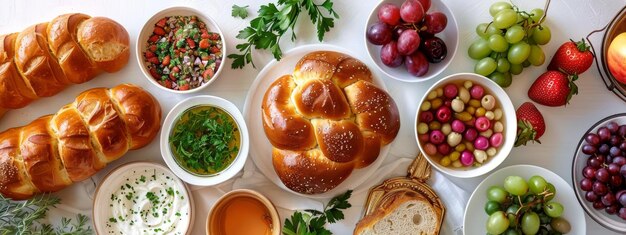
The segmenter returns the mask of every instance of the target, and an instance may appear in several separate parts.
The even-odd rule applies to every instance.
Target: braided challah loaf
[[[109,89],[97,88],[86,91],[77,96],[74,102],[62,107],[56,114],[40,117],[26,126],[10,129],[0,133],[0,193],[6,197],[17,199],[27,199],[37,193],[58,191],[77,181],[81,181],[91,176],[111,162],[119,158],[129,150],[140,148],[150,143],[160,129],[161,121],[161,112],[160,105],[152,95],[137,86],[126,84]]]
[[[266,91],[262,105],[262,114],[265,133],[273,146],[273,166],[280,179],[287,187],[296,192],[308,194],[318,194],[333,189],[342,182],[356,169],[366,167],[376,160],[382,147],[390,143],[398,133],[400,125],[398,110],[392,98],[384,91],[373,84],[370,70],[360,61],[344,54],[328,51],[318,51],[306,55],[297,63],[293,74],[280,77]]]
[[[0,36],[0,114],[9,109],[16,109],[24,107],[37,98],[53,96],[71,84],[83,83],[90,80],[103,71],[110,72],[115,72],[123,68],[128,62],[130,53],[128,32],[118,23],[110,19],[102,17],[92,17],[82,14],[75,13],[58,16],[50,22],[41,23],[31,26],[19,33],[14,33]]]

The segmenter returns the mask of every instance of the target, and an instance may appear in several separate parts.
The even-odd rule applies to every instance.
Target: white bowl
[[[486,225],[488,216],[484,210],[484,207],[487,201],[487,191],[491,186],[496,185],[503,186],[504,180],[507,176],[515,175],[523,177],[526,180],[535,175],[541,176],[548,182],[554,184],[556,191],[556,197],[552,200],[561,203],[564,207],[563,217],[571,224],[571,231],[567,234],[586,234],[586,221],[581,207],[573,196],[574,192],[568,183],[555,173],[546,169],[537,166],[529,165],[515,165],[513,166],[505,167],[493,173],[483,180],[473,192],[466,206],[463,221],[463,233],[468,235],[481,234],[487,234]]]
[[[426,81],[438,75],[447,68],[457,51],[459,39],[459,31],[457,22],[452,12],[442,0],[432,0],[430,9],[427,11],[430,12],[439,11],[446,15],[447,19],[447,26],[443,31],[435,35],[440,38],[445,42],[447,49],[447,55],[445,59],[438,63],[430,63],[428,72],[424,75],[420,77],[416,77],[407,72],[404,64],[395,68],[389,67],[383,64],[380,58],[381,45],[376,45],[372,44],[367,40],[366,35],[363,36],[367,52],[377,67],[384,73],[390,77],[397,80],[407,82],[419,82]],[[366,23],[364,33],[373,24],[379,20],[377,14],[379,7],[387,3],[391,3],[400,7],[405,0],[383,0],[373,9]]]
[[[414,131],[416,140],[420,150],[424,155],[431,165],[441,172],[448,175],[459,178],[470,178],[480,176],[491,171],[501,164],[508,156],[513,147],[516,135],[517,127],[517,122],[515,110],[509,97],[501,87],[491,80],[483,76],[472,73],[459,73],[445,77],[437,82],[425,92],[419,103],[418,107],[426,100],[428,93],[451,82],[465,81],[467,80],[471,81],[475,84],[481,84],[485,89],[485,94],[490,94],[494,96],[503,112],[504,128],[503,134],[504,136],[504,143],[500,146],[496,155],[490,158],[480,166],[472,166],[457,168],[443,166],[436,160],[432,159],[432,157],[425,153],[422,143],[418,140],[417,125],[419,122],[419,116],[421,112],[419,107],[416,113],[414,123]]]
[[[160,137],[160,148],[162,157],[169,168],[180,178],[184,181],[190,184],[204,186],[209,186],[221,183],[235,176],[243,167],[247,158],[249,150],[249,136],[247,126],[241,113],[237,107],[232,103],[222,98],[206,95],[201,95],[188,98],[176,104],[168,114],[164,122]],[[170,147],[169,141],[169,137],[176,121],[181,114],[188,109],[200,105],[213,106],[221,109],[227,112],[235,121],[241,136],[239,150],[237,155],[231,164],[220,172],[210,175],[197,175],[189,172],[179,165]]]
[[[108,234],[110,229],[109,225],[123,222],[111,223],[109,220],[113,215],[115,209],[112,205],[112,195],[116,193],[123,185],[134,185],[136,179],[145,173],[146,184],[140,183],[140,187],[134,186],[139,189],[149,190],[157,194],[166,187],[176,187],[176,199],[180,198],[180,201],[173,203],[180,206],[177,211],[170,209],[168,215],[174,218],[181,218],[176,224],[175,232],[178,234],[191,234],[194,220],[194,205],[192,195],[187,186],[166,167],[160,164],[149,162],[130,162],[117,167],[109,172],[102,180],[97,187],[95,197],[93,201],[93,210],[92,215],[95,232],[98,234]],[[135,206],[127,204],[120,209],[128,213],[130,209],[134,208],[149,209],[150,204],[145,197],[146,195],[137,194]],[[163,179],[169,185],[160,185],[150,181],[153,174],[159,179]],[[181,216],[175,216],[174,212],[179,212]],[[122,198],[123,203],[131,203]]]
[[[179,94],[184,94],[196,92],[212,84],[219,76],[225,65],[225,55],[227,55],[226,49],[227,47],[225,38],[217,24],[212,18],[195,9],[189,7],[177,6],[178,7],[173,7],[162,10],[153,16],[145,23],[136,40],[135,54],[140,68],[147,80],[154,85],[166,91]],[[156,22],[164,17],[171,16],[191,16],[193,15],[197,16],[200,20],[206,24],[207,28],[210,32],[215,32],[219,34],[222,41],[222,61],[211,79],[207,82],[198,87],[183,91],[175,90],[167,88],[157,83],[148,70],[143,55],[146,48],[147,41],[154,29]]]

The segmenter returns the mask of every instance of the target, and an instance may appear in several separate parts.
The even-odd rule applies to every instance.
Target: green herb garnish
[[[55,234],[78,235],[94,234],[88,222],[89,218],[78,213],[75,220],[63,217],[59,226],[54,226],[38,221],[45,217],[50,208],[55,206],[60,203],[60,199],[48,194],[38,195],[31,199],[24,201],[13,201],[0,195],[0,234],[19,234],[23,235],[40,234]]]
[[[230,116],[225,112],[217,108],[208,106],[203,106],[187,110],[177,122],[174,130],[170,138],[170,143],[175,152],[176,158],[188,169],[201,174],[219,172],[231,163],[238,150],[238,143],[234,145],[230,143],[237,140],[236,132],[238,131]]]
[[[324,36],[334,25],[334,19],[338,19],[339,15],[334,11],[332,0],[326,0],[321,4],[316,4],[314,0],[278,0],[277,4],[270,3],[267,5],[262,5],[258,11],[258,17],[251,20],[249,26],[239,31],[239,35],[235,36],[239,39],[245,39],[248,41],[235,46],[243,54],[231,54],[227,57],[233,59],[232,68],[243,68],[246,64],[250,63],[255,67],[252,58],[251,49],[269,49],[277,60],[281,60],[282,54],[279,44],[281,38],[291,27],[291,40],[295,42],[296,36],[294,30],[299,14],[303,11],[307,11],[313,24],[316,24],[318,41],[323,41]],[[322,9],[326,9],[328,17],[323,14]]]
[[[248,15],[248,10],[247,12],[248,5],[244,6],[233,5],[232,8],[232,13],[231,13],[233,17],[238,17],[242,19],[245,19]]]
[[[290,218],[285,219],[284,226],[282,231],[283,235],[329,235],[333,233],[324,227],[326,223],[334,223],[345,218],[342,210],[352,207],[348,200],[351,196],[352,190],[349,190],[345,193],[337,196],[331,199],[329,203],[324,207],[324,211],[312,210],[305,210],[305,212],[296,211]]]

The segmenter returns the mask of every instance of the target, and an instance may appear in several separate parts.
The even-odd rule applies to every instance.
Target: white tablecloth
[[[85,84],[73,86],[54,97],[39,100],[25,108],[9,112],[0,122],[0,130],[23,125],[42,115],[56,112],[61,106],[72,101],[75,96],[84,90],[95,87],[110,87],[123,82],[134,83],[144,87],[158,98],[165,114],[180,100],[198,94],[208,94],[226,98],[242,108],[249,87],[262,67],[273,59],[270,53],[255,51],[254,58],[257,68],[249,66],[242,70],[225,69],[219,79],[208,88],[192,95],[175,95],[162,91],[148,82],[139,70],[134,52],[135,40],[144,22],[159,10],[176,5],[191,6],[212,16],[221,27],[227,41],[227,49],[229,53],[235,52],[235,45],[241,41],[234,38],[240,29],[246,26],[251,17],[245,20],[232,18],[230,12],[232,4],[250,5],[249,12],[253,17],[263,1],[245,0],[226,1],[104,0],[93,1],[75,0],[57,0],[4,0],[0,9],[0,33],[6,33],[19,31],[30,25],[49,20],[60,14],[71,12],[81,12],[96,16],[105,16],[120,22],[130,33],[132,50],[131,61],[122,71],[114,74],[105,74]],[[547,131],[542,139],[542,143],[514,149],[502,166],[518,164],[533,164],[552,170],[571,183],[571,162],[576,144],[588,127],[603,117],[626,110],[626,104],[606,89],[594,66],[579,79],[580,94],[574,97],[569,106],[554,108],[539,106],[547,122]],[[549,61],[558,46],[570,38],[577,40],[585,36],[592,30],[602,28],[624,6],[625,0],[553,0],[549,9],[547,23],[552,31],[552,41],[543,47]],[[249,187],[259,190],[275,202],[283,219],[291,214],[293,209],[320,208],[324,202],[297,197],[279,189],[256,170],[254,164],[249,160],[243,172],[235,179],[215,187],[193,188],[196,217],[193,234],[203,234],[206,216],[211,205],[219,196],[233,188]],[[391,155],[367,184],[374,185],[391,176],[404,175],[408,164],[417,151],[413,133],[413,121],[418,101],[425,90],[438,79],[420,83],[404,83],[389,79],[384,79],[389,91],[396,101],[401,111],[402,128],[392,147]],[[366,53],[364,36],[365,22],[377,1],[359,1],[335,0],[335,8],[341,17],[325,38],[327,43],[343,47],[370,66],[377,76],[382,76]],[[157,139],[145,148],[130,152],[126,156],[103,169],[90,181],[79,183],[56,194],[63,200],[59,208],[51,211],[49,219],[55,221],[72,213],[91,214],[94,183],[98,182],[110,169],[126,162],[142,160],[162,162]],[[476,36],[474,31],[476,24],[489,21],[488,6],[496,0],[482,1],[444,0],[452,10],[459,24],[460,43],[451,65],[438,78],[454,73],[472,71],[474,62],[466,54],[467,48]],[[447,179],[437,172],[431,181],[449,209],[443,234],[459,234],[462,223],[462,214],[469,195],[483,177],[472,179]],[[533,80],[546,69],[547,61],[543,66],[525,69],[522,75],[515,76],[512,86],[506,89],[516,107],[528,99],[526,93]],[[350,201],[354,207],[347,211],[347,219],[329,227],[336,234],[349,234],[360,217],[368,187],[359,187]],[[287,36],[281,43],[284,52],[296,46],[317,43],[314,30],[307,21],[308,16],[301,18],[296,31],[299,40],[292,44]],[[587,222],[587,234],[616,234],[602,227],[585,215]],[[524,9],[543,8],[544,1],[519,1],[513,1]],[[600,33],[592,40],[599,47]],[[462,190],[451,184],[449,180],[455,182]]]

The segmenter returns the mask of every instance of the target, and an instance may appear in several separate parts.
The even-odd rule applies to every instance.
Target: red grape
[[[585,179],[581,180],[580,185],[582,190],[587,191],[591,191],[592,189],[592,184],[593,184],[592,180],[591,180],[587,178],[583,178]]]
[[[378,19],[382,22],[386,23],[392,26],[397,26],[400,22],[400,8],[397,6],[393,4],[388,3],[383,5],[382,5],[380,9],[378,11]]]
[[[397,40],[402,33],[405,29],[406,28],[400,27],[396,27],[392,32],[392,38],[393,40]]]
[[[414,53],[418,48],[420,44],[420,39],[419,35],[416,30],[415,30],[409,29],[411,30],[404,30],[400,36],[399,36],[397,44],[398,50],[398,52],[402,55],[409,55]]]
[[[427,28],[426,27],[426,32],[433,34],[436,34],[444,30],[447,24],[447,19],[446,15],[440,12],[433,12],[426,14],[426,15],[424,19],[424,24]]]
[[[422,76],[427,73],[429,66],[429,64],[425,57],[420,51],[417,51],[413,54],[405,57],[405,65],[406,67],[408,72],[413,75],[418,77]]]
[[[383,46],[381,49],[380,57],[381,55],[381,61],[386,65],[390,67],[397,67],[401,65],[402,65],[404,59],[402,58],[404,57],[399,54],[397,47],[397,42],[395,41],[391,41]]]
[[[421,4],[423,8],[424,12],[427,12],[429,9],[431,5],[431,0],[419,0],[419,1]]]
[[[429,62],[434,63],[438,63],[444,60],[447,54],[447,48],[445,42],[439,38],[437,37],[434,37],[430,38],[424,39],[420,49],[424,54]]]
[[[593,133],[586,134],[585,141],[591,145],[596,146],[600,144],[600,139],[597,134]]]
[[[407,0],[401,5],[400,12],[401,19],[408,23],[415,23],[419,22],[423,19],[425,12],[425,11],[421,3],[416,0]]]
[[[390,26],[386,24],[381,22],[378,22],[370,26],[366,34],[368,41],[373,44],[378,45],[383,45],[391,41],[392,37],[392,29]]]

